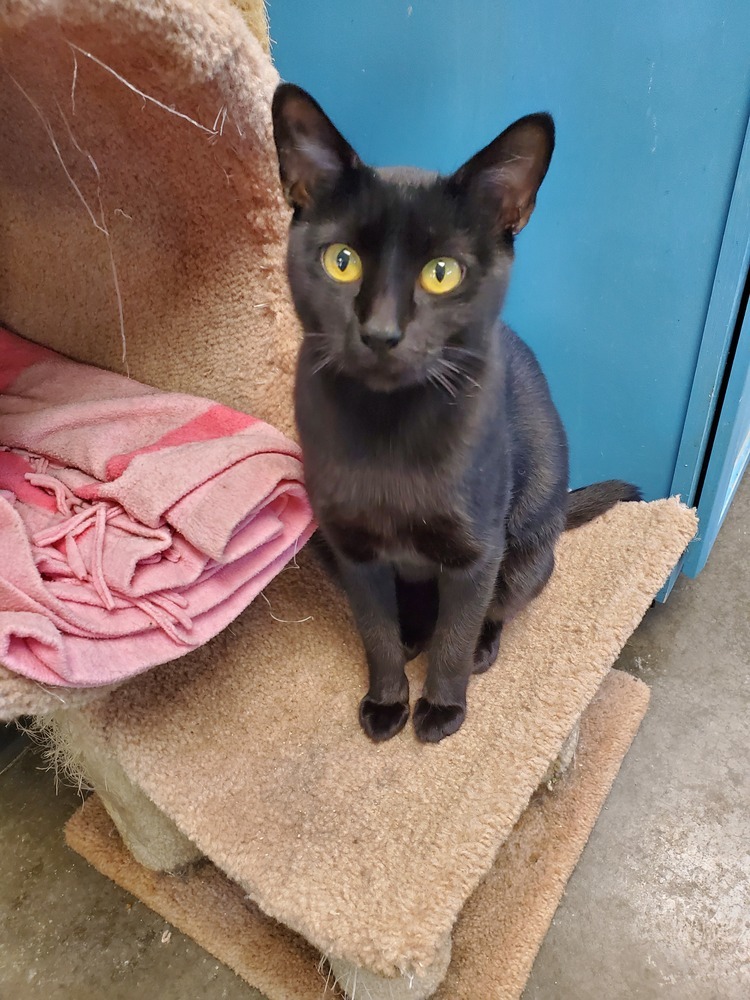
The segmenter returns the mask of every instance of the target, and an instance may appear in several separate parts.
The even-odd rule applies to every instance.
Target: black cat
[[[410,712],[405,660],[427,647],[429,671],[412,720],[419,739],[435,742],[458,730],[464,719],[470,674],[486,670],[496,658],[502,623],[540,593],[553,570],[555,542],[562,531],[595,517],[620,500],[639,499],[638,489],[616,480],[569,493],[567,438],[532,350],[498,319],[510,275],[514,237],[528,221],[555,145],[552,117],[539,113],[520,119],[449,177],[412,170],[375,170],[365,165],[307,92],[285,83],[273,96],[273,124],[283,187],[293,210],[287,268],[293,299],[305,332],[297,366],[296,413],[311,503],[359,627],[369,665],[370,687],[360,706],[361,725],[373,740],[389,739],[403,728]]]

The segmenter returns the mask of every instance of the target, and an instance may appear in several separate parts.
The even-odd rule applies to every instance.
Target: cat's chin
[[[367,376],[369,377],[359,379],[365,388],[374,393],[387,394],[392,394],[401,391],[413,388],[423,383],[423,379],[416,377],[399,377],[397,378],[384,376],[378,377]]]
[[[396,372],[390,372],[379,370],[360,370],[347,372],[350,378],[357,382],[370,392],[381,394],[391,394],[408,389],[412,389],[426,381],[426,373],[418,369],[404,369]]]

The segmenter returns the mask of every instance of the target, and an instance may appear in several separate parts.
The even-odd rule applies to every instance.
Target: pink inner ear
[[[296,141],[295,147],[300,156],[311,165],[316,173],[333,175],[340,171],[342,164],[335,152],[305,135]]]
[[[554,146],[554,125],[549,115],[537,114],[518,120],[474,156],[455,173],[454,178],[461,185],[477,184],[483,187],[488,197],[493,199],[496,208],[498,225],[501,230],[519,233],[527,223],[535,206],[536,195],[548,168]]]
[[[498,225],[501,230],[511,230],[515,234],[521,231],[527,223],[534,208],[537,186],[533,177],[534,157],[518,157],[516,162],[523,160],[528,162],[528,167],[518,166],[510,162],[481,171],[477,179],[488,195],[497,205]]]
[[[354,151],[310,95],[290,85],[283,85],[274,100],[274,130],[286,198],[292,206],[305,207],[313,201],[317,184],[323,181],[335,179],[342,171],[357,165],[359,161]]]

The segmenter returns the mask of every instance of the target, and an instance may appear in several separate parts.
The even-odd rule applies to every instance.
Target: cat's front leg
[[[422,695],[416,704],[413,719],[416,734],[423,742],[437,742],[457,731],[463,723],[466,713],[466,695],[469,679],[475,671],[475,650],[491,600],[501,558],[499,553],[495,552],[466,569],[443,569],[438,579],[439,593],[439,614],[428,657],[428,671]]]
[[[396,591],[395,575],[389,565],[378,562],[358,563],[339,557],[339,570],[365,649],[369,674],[369,689],[360,704],[359,717],[363,730],[376,742],[384,741],[397,734],[405,725],[409,715],[409,690],[405,670],[406,657],[401,639]]]

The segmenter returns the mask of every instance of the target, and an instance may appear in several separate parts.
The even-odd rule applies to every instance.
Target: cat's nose
[[[375,352],[383,353],[396,347],[403,338],[403,332],[396,328],[388,329],[362,330],[360,334],[361,341],[369,348]]]

